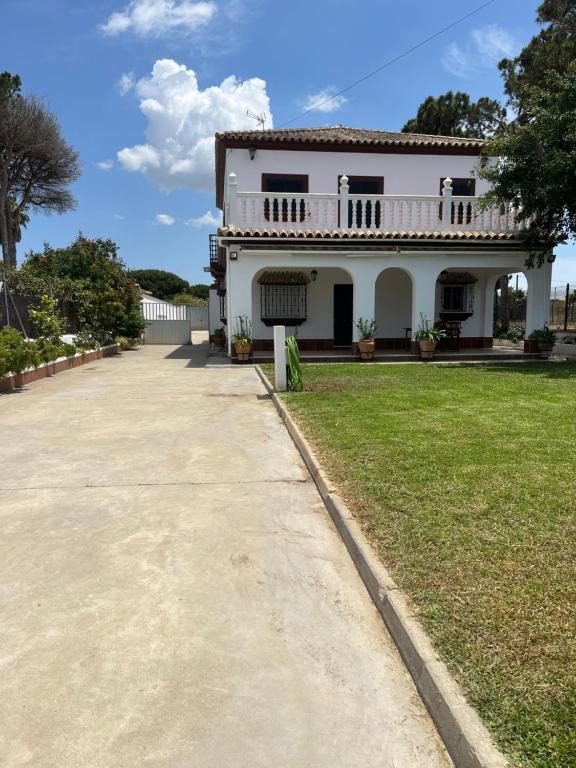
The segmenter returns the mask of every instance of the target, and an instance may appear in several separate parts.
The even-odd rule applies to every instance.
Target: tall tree
[[[503,135],[491,141],[485,146],[479,175],[491,183],[491,190],[483,197],[488,205],[512,204],[517,209],[517,217],[528,225],[523,235],[530,254],[528,265],[542,264],[545,257],[557,242],[576,237],[576,61],[570,64],[566,73],[549,72],[546,81],[546,89],[534,86],[527,87],[523,93],[526,120],[514,125]],[[492,158],[499,158],[495,164]]]
[[[8,266],[15,266],[15,237],[18,232],[18,224],[26,210],[63,213],[75,206],[75,201],[68,188],[80,175],[78,153],[63,140],[57,118],[35,96],[21,96],[20,91],[20,78],[5,72],[0,75],[0,237],[4,262]]]
[[[167,271],[155,269],[138,269],[134,270],[130,270],[128,274],[131,280],[139,284],[140,288],[151,292],[155,297],[166,300],[172,299],[175,295],[190,292],[190,287],[188,282],[184,279],[173,273]]]
[[[476,102],[471,101],[470,97],[467,93],[450,91],[437,97],[429,96],[420,106],[415,117],[407,121],[402,130],[402,132],[461,137],[484,138],[492,136],[502,129],[506,121],[506,113],[504,108],[498,101],[483,96]]]
[[[510,106],[515,110],[521,123],[529,119],[527,99],[530,99],[530,87],[543,86],[547,83],[549,73],[564,73],[571,62],[576,59],[576,0],[543,0],[537,11],[537,22],[545,26],[515,58],[502,60],[499,64]]]

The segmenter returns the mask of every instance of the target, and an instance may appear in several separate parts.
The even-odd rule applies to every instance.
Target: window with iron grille
[[[466,313],[473,314],[474,306],[474,284],[443,284],[441,287],[441,312],[446,314],[453,313]]]
[[[444,320],[465,320],[474,313],[474,285],[477,281],[476,277],[468,272],[445,271],[440,274],[438,281],[441,287],[440,294],[440,318]]]
[[[264,324],[269,325],[281,324],[286,325],[299,325],[307,319],[307,288],[308,278],[304,273],[296,272],[265,272],[260,278],[261,319]]]

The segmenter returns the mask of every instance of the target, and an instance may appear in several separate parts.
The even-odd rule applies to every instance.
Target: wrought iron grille
[[[453,313],[468,313],[472,314],[474,309],[474,284],[441,284],[441,312],[446,314]]]
[[[298,325],[306,320],[307,312],[307,284],[261,284],[261,320],[267,325],[281,324],[290,325]]]

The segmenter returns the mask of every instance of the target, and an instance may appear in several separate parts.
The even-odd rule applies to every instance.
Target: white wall
[[[264,269],[293,269],[307,271],[318,269],[318,282],[309,284],[308,305],[309,319],[298,330],[300,338],[333,338],[333,286],[335,282],[354,282],[354,318],[375,318],[379,324],[378,336],[389,336],[384,331],[391,319],[376,298],[393,297],[403,322],[396,324],[400,331],[388,337],[403,337],[403,326],[412,326],[413,333],[418,329],[420,312],[437,320],[439,309],[439,290],[435,282],[442,269],[469,271],[477,277],[474,315],[463,324],[463,335],[469,337],[492,336],[493,289],[498,275],[523,270],[526,255],[520,252],[512,253],[495,250],[491,252],[475,253],[468,251],[444,253],[440,252],[361,252],[338,254],[327,251],[251,251],[242,248],[236,261],[230,261],[228,277],[228,303],[231,320],[239,314],[253,316],[254,335],[259,338],[272,338],[272,330],[260,323],[260,303],[259,284],[253,279]],[[528,272],[528,331],[541,326],[547,317],[549,305],[550,265]],[[387,290],[380,285],[379,273],[388,268],[405,269],[413,278],[411,321],[398,292],[401,279],[397,276],[396,288]]]
[[[214,288],[209,288],[208,311],[208,323],[209,333],[213,334],[216,329],[223,327],[223,325],[220,319],[220,298],[217,294],[217,290]]]
[[[345,270],[336,268],[319,268],[316,282],[310,281],[307,287],[307,320],[298,327],[296,334],[299,338],[308,339],[331,339],[333,335],[333,304],[334,284],[352,284],[352,279]],[[259,271],[252,282],[252,316],[253,334],[260,339],[273,339],[273,328],[265,325],[260,319],[260,284],[258,283]],[[293,333],[293,328],[287,327],[287,334]],[[306,268],[305,272],[309,274],[309,270]]]
[[[390,268],[381,273],[376,280],[375,293],[376,338],[405,338],[405,328],[412,326],[412,281],[409,275],[404,270],[396,268]]]
[[[426,155],[297,151],[279,150],[257,150],[254,160],[250,160],[248,149],[229,149],[227,153],[225,176],[225,200],[227,193],[228,173],[233,172],[237,174],[239,192],[250,192],[261,191],[261,173],[307,174],[309,178],[309,193],[338,193],[338,175],[384,176],[384,194],[395,195],[416,194],[437,196],[440,192],[440,178],[448,176],[455,178],[471,178],[479,160],[473,156],[451,155]],[[481,194],[489,189],[486,181],[476,179],[476,194]]]

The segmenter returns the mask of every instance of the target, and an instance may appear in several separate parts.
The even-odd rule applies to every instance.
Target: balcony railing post
[[[349,180],[347,176],[343,175],[340,180],[339,201],[339,211],[340,229],[348,230],[348,210]]]
[[[238,185],[236,173],[231,172],[228,177],[228,194],[227,217],[226,223],[231,226],[237,225],[237,197]]]
[[[442,224],[442,230],[450,230],[452,226],[452,179],[448,177],[444,179],[443,186],[443,201]]]

